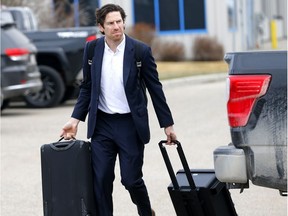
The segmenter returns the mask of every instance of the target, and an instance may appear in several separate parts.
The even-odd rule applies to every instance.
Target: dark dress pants
[[[143,177],[142,170],[143,163],[144,145],[140,140],[136,131],[131,114],[108,114],[98,111],[97,123],[95,132],[91,140],[92,145],[92,159],[94,174],[94,189],[97,207],[99,216],[113,216],[113,204],[112,200],[113,184],[115,177],[114,171],[117,154],[119,155],[119,160],[121,175],[121,182],[129,192],[133,203],[137,206],[138,214],[142,216],[150,216],[152,215],[150,203],[146,187],[142,178]]]

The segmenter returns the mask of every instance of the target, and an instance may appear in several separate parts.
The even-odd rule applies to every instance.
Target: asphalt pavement
[[[1,120],[1,210],[0,215],[7,216],[43,216],[42,203],[40,153],[40,146],[44,144],[57,141],[62,126],[70,116],[75,101],[72,100],[56,108],[44,109],[28,109],[21,103],[16,103],[2,113]],[[225,106],[225,81],[226,73],[203,75],[163,81],[164,90],[175,120],[175,128],[177,135],[183,146],[190,168],[213,168],[213,151],[217,146],[229,144],[230,138],[229,128],[227,122]],[[163,129],[159,128],[158,122],[150,102],[149,101],[151,136],[151,141],[145,148],[144,178],[148,188],[151,201],[157,216],[175,216],[175,212],[167,190],[167,187],[171,182],[158,146],[158,142],[165,138]],[[230,190],[237,211],[240,216],[287,216],[287,197],[283,197],[275,190],[250,185],[249,189],[240,194],[240,190]],[[114,216],[137,216],[136,209],[132,203],[128,193],[121,184],[118,163],[115,170],[116,176],[114,187]],[[168,152],[176,172],[181,167],[174,147],[168,147]],[[80,123],[77,139],[86,139],[86,123]]]

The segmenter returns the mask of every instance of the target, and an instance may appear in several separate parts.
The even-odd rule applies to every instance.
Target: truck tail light
[[[5,53],[11,60],[16,61],[22,61],[27,60],[29,59],[29,55],[30,53],[28,49],[20,48],[7,48],[6,50],[5,48]]]
[[[227,106],[229,125],[232,127],[238,127],[245,126],[247,123],[253,107],[257,99],[266,94],[271,79],[271,75],[232,75],[228,77],[228,88],[229,94]]]
[[[86,42],[87,42],[97,39],[96,35],[91,35],[86,38]]]

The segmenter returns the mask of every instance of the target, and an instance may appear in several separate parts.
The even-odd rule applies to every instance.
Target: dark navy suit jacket
[[[141,59],[142,63],[141,72],[141,76],[145,83],[150,96],[161,128],[174,125],[172,116],[162,89],[162,85],[159,81],[157,69],[150,47],[141,42],[131,38],[126,35],[126,40],[123,67],[123,82],[127,99],[131,112],[133,120],[139,136],[143,143],[148,143],[150,139],[149,123],[148,118],[147,101],[144,93],[139,84],[139,79],[138,70],[136,66],[135,51],[135,43],[139,43],[141,47]],[[104,37],[98,39],[95,47],[93,61],[91,68],[91,71],[88,62],[88,49],[90,42],[86,44],[84,52],[83,65],[83,76],[87,78],[86,82],[81,87],[78,99],[71,116],[82,121],[85,121],[86,116],[88,113],[88,129],[87,136],[88,138],[92,137],[96,126],[98,105],[99,99],[102,62],[103,58],[105,44]],[[86,75],[92,73],[88,76]]]

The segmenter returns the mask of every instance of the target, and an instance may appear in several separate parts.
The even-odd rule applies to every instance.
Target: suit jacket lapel
[[[95,47],[94,54],[93,65],[92,65],[94,70],[92,70],[92,74],[91,77],[93,78],[92,83],[94,79],[96,82],[96,88],[99,89],[100,85],[101,78],[102,64],[104,52],[104,37],[101,37]]]
[[[124,54],[123,67],[123,80],[124,86],[126,85],[129,75],[131,69],[131,65],[134,63],[133,58],[134,52],[134,48],[132,39],[125,35],[126,37],[126,41]],[[132,58],[132,62],[131,60]]]

